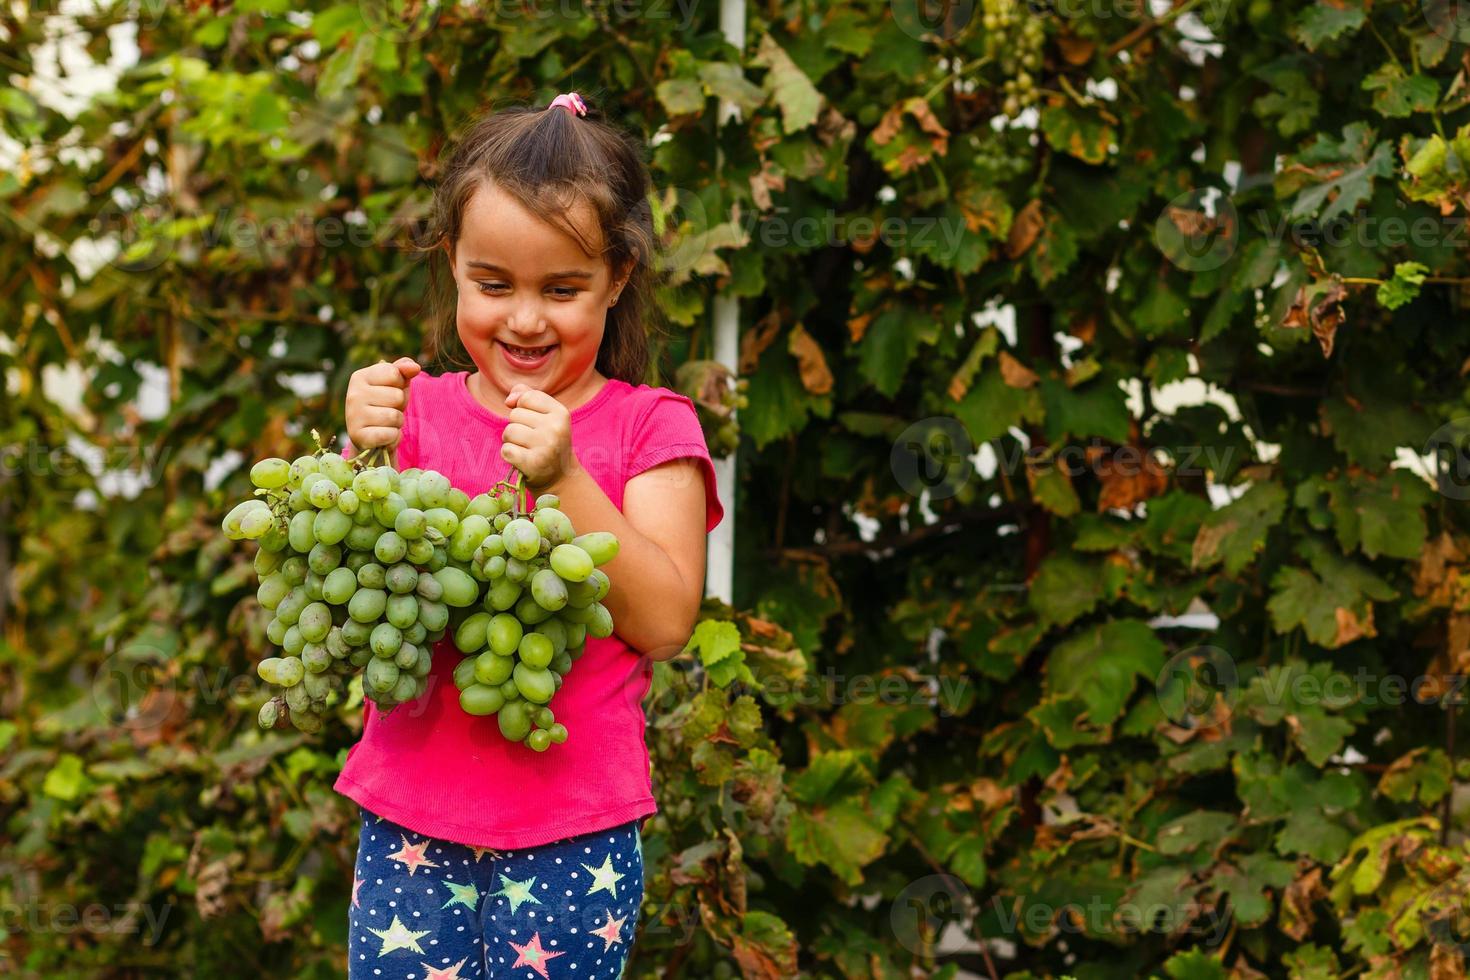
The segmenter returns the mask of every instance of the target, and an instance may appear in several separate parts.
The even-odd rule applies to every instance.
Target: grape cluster
[[[499,729],[506,739],[524,743],[538,752],[566,739],[567,731],[548,705],[575,660],[583,654],[587,636],[603,638],[612,634],[613,619],[601,600],[607,595],[611,582],[600,566],[615,558],[620,544],[611,532],[594,532],[578,536],[555,494],[540,494],[530,514],[515,509],[520,496],[511,490],[500,490],[494,498],[505,506],[493,519],[493,532],[484,537],[471,555],[471,575],[488,586],[480,610],[461,620],[453,634],[454,645],[466,656],[453,673],[463,710],[474,715],[496,715]]]
[[[1038,96],[1033,75],[1040,69],[1042,52],[1045,40],[1045,21],[1020,0],[983,0],[984,58],[998,62],[1005,79],[1003,85],[1004,99],[1002,109],[1006,116],[1015,117],[1025,108],[1037,102]]]
[[[735,411],[748,407],[748,381],[735,376],[724,364],[711,360],[687,361],[676,370],[675,387],[694,402],[699,419],[707,437],[711,454],[716,457],[726,457],[738,447],[740,430]]]
[[[289,462],[278,457],[259,461],[250,469],[257,496],[236,505],[223,520],[228,538],[257,540],[258,602],[274,614],[265,633],[284,655],[265,659],[256,668],[262,680],[282,690],[260,708],[259,723],[269,729],[284,719],[305,732],[319,731],[329,701],[360,671],[363,694],[384,711],[425,694],[434,643],[451,632],[463,653],[501,651],[510,622],[515,624],[514,659],[492,694],[479,682],[491,665],[472,677],[478,658],[468,658],[455,675],[464,709],[479,716],[501,710],[500,731],[541,751],[567,736],[546,705],[589,636],[611,635],[612,617],[602,603],[611,582],[599,568],[617,553],[617,538],[605,531],[574,538],[571,523],[550,494],[540,497],[534,520],[519,510],[520,478],[472,499],[436,471],[411,468],[400,473],[384,463],[386,451],[373,451],[352,461],[325,451]]]

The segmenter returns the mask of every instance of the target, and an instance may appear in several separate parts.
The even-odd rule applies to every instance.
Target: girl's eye
[[[554,294],[561,298],[573,298],[580,292],[576,288],[570,287],[553,287]]]
[[[483,293],[489,292],[504,285],[504,284],[496,282],[477,281],[476,285],[479,291]]]

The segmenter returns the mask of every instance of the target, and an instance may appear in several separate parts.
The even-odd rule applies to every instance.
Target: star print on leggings
[[[544,978],[548,978],[546,967],[546,962],[555,957],[565,955],[565,952],[549,952],[542,948],[539,932],[532,935],[532,939],[529,943],[522,945],[510,942],[511,947],[516,950],[519,955],[511,968],[529,966]]]

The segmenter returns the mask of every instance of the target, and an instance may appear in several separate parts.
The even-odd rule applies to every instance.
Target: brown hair
[[[539,218],[568,232],[590,256],[596,253],[567,215],[574,203],[584,201],[591,207],[602,232],[601,254],[615,274],[629,267],[628,281],[611,308],[595,367],[605,376],[636,385],[646,381],[650,361],[647,318],[653,316],[653,223],[648,197],[651,183],[640,140],[608,123],[589,102],[587,116],[577,116],[563,109],[517,105],[482,114],[459,135],[443,162],[433,198],[425,249],[431,249],[431,324],[428,343],[428,357],[456,366],[472,366],[457,336],[452,268],[447,271],[449,249],[460,239],[464,211],[477,188],[490,181]]]

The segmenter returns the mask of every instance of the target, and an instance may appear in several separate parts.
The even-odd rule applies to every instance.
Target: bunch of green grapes
[[[1015,117],[1025,108],[1037,102],[1038,98],[1034,77],[1041,67],[1045,33],[1045,22],[1021,0],[983,0],[984,58],[998,63],[1005,78],[1003,85],[1004,98],[1002,110],[1008,117]]]
[[[452,610],[473,606],[480,598],[480,585],[466,569],[501,509],[500,501],[486,493],[472,500],[437,471],[412,469],[399,473],[384,463],[387,451],[373,451],[351,462],[335,452],[320,451],[291,462],[277,458],[261,460],[250,469],[257,496],[234,507],[223,521],[227,538],[257,540],[258,602],[274,614],[265,631],[283,655],[264,659],[256,668],[261,679],[282,690],[260,710],[260,725],[273,728],[284,715],[298,730],[317,732],[330,699],[360,670],[364,695],[384,711],[424,694],[432,661],[431,645],[446,634]]]
[[[583,654],[587,637],[606,638],[614,631],[611,614],[601,601],[610,590],[610,579],[600,567],[616,557],[620,543],[611,532],[594,532],[578,536],[554,493],[537,496],[534,513],[520,510],[518,489],[499,484],[495,497],[500,511],[493,518],[493,532],[483,537],[471,556],[470,573],[488,586],[480,610],[463,619],[452,634],[455,645],[466,657],[453,672],[463,710],[473,715],[495,715],[503,737],[539,752],[566,740],[567,730],[548,705],[575,660]]]
[[[706,434],[711,454],[716,457],[727,456],[738,448],[740,429],[734,413],[748,406],[748,381],[738,378],[722,363],[711,360],[687,361],[676,370],[675,387],[693,401],[702,426]]]

